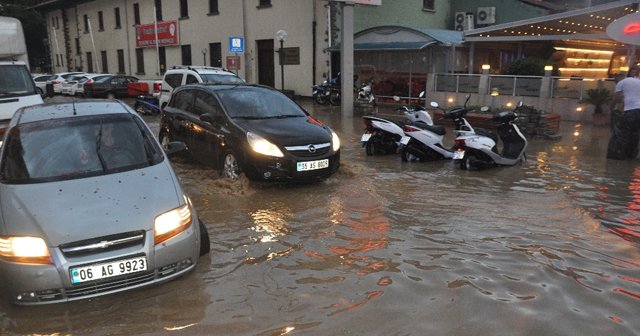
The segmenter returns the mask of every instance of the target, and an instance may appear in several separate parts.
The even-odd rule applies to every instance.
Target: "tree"
[[[535,58],[525,58],[512,62],[507,71],[507,75],[519,75],[540,76],[544,76],[544,70],[545,62],[543,59]]]
[[[26,37],[26,42],[29,58],[29,62],[32,66],[49,67],[48,57],[45,40],[47,36],[45,20],[40,13],[29,8],[28,5],[32,5],[43,1],[39,0],[24,1],[26,0],[4,0],[4,4],[0,5],[0,16],[6,16],[16,18],[21,22]]]

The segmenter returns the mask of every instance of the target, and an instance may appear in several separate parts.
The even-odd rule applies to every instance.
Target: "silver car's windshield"
[[[12,128],[7,138],[1,170],[3,181],[7,183],[21,183],[70,179],[107,174],[141,168],[160,162],[163,158],[160,148],[151,140],[152,136],[129,115],[103,115],[97,116],[43,121],[25,124]]]
[[[232,88],[216,91],[220,98],[220,102],[224,105],[225,110],[231,118],[258,119],[280,118],[303,117],[307,116],[302,108],[283,94],[274,90],[240,86]]]

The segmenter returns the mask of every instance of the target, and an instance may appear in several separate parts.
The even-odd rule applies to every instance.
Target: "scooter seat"
[[[485,129],[481,128],[474,128],[474,130],[477,135],[484,136],[491,138],[493,141],[497,143],[498,141],[498,136],[494,133]]]
[[[446,134],[446,130],[444,126],[440,125],[429,125],[421,121],[417,121],[413,123],[415,126],[425,130],[428,130],[438,135],[444,135]]]

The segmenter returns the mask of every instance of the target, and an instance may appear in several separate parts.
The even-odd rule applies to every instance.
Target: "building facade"
[[[79,1],[62,0],[49,2],[35,7],[44,14],[47,21],[53,71],[58,72],[76,70],[90,72],[131,74],[143,79],[159,79],[168,67],[176,65],[203,65],[224,67],[236,72],[247,81],[295,91],[300,94],[307,95],[311,85],[329,72],[329,53],[324,50],[329,47],[327,9],[327,1],[303,0],[109,0]],[[282,29],[288,34],[283,42],[285,65],[281,67],[279,61],[280,42],[275,35]],[[149,32],[152,36],[157,23],[160,41],[166,45],[157,47],[149,39]],[[242,43],[233,45],[238,37]]]

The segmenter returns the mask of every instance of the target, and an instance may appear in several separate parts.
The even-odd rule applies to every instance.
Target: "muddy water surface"
[[[640,161],[621,162],[605,160],[608,128],[562,123],[562,140],[531,139],[527,162],[522,166],[465,172],[446,161],[427,163],[402,163],[398,156],[366,157],[358,141],[363,127],[357,113],[353,120],[341,120],[337,110],[315,108],[314,114],[334,128],[343,140],[342,165],[338,173],[324,182],[307,185],[275,185],[219,179],[219,173],[182,158],[173,163],[209,231],[212,243],[211,255],[201,258],[195,272],[164,285],[86,301],[42,307],[0,306],[0,334],[75,335],[289,335],[477,335],[500,334],[525,335],[636,335],[640,333],[640,249]],[[152,127],[157,127],[157,117],[147,118]]]

